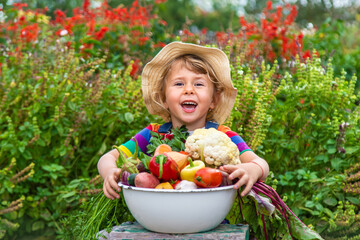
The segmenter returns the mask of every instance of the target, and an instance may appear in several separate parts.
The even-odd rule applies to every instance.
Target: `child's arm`
[[[269,173],[269,166],[265,160],[257,156],[254,152],[250,151],[243,152],[240,157],[241,164],[235,165],[226,165],[219,168],[229,173],[229,178],[232,180],[238,178],[239,180],[235,183],[234,188],[239,189],[243,184],[245,187],[241,194],[244,197],[251,189],[254,184],[259,180],[265,180]]]
[[[113,200],[115,198],[119,198],[120,196],[116,191],[120,192],[119,191],[121,190],[117,183],[120,178],[120,175],[121,169],[117,168],[116,162],[119,156],[119,153],[117,149],[113,149],[107,153],[102,156],[99,160],[97,165],[99,173],[103,179],[104,180],[103,187],[104,195],[109,198]]]

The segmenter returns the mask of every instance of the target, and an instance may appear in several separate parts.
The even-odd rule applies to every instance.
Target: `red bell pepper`
[[[180,178],[179,177],[179,171],[178,167],[176,163],[171,157],[166,155],[166,153],[165,153],[154,156],[151,160],[150,160],[148,169],[149,169],[151,173],[152,173],[160,179],[164,181],[171,181],[169,180],[175,181]]]

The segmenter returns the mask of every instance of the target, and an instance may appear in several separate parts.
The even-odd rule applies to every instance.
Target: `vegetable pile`
[[[180,190],[202,188],[211,188],[230,185],[232,183],[226,180],[228,176],[227,173],[215,168],[207,167],[203,161],[199,160],[193,161],[187,152],[182,151],[180,152],[173,151],[170,145],[163,143],[156,148],[154,154],[150,159],[146,158],[137,162],[142,166],[141,168],[137,167],[137,171],[129,172],[127,167],[123,168],[121,180],[121,184],[145,188],[166,189],[171,189]]]
[[[149,156],[138,152],[138,146],[136,141],[136,150],[134,155],[126,159],[120,151],[117,165],[121,170],[121,184],[145,188],[182,190],[186,189],[209,188],[232,185],[227,173],[217,169],[218,166],[229,164],[239,164],[239,151],[234,149],[229,138],[221,135],[214,129],[202,129],[195,131],[189,138],[183,128],[173,130],[173,139],[162,139],[160,135],[153,135],[148,146],[148,152]],[[274,189],[262,182],[256,182],[248,196],[241,197],[239,188],[237,200],[234,204],[232,211],[236,213],[236,219],[230,219],[230,223],[238,223],[249,224],[252,234],[258,239],[322,239],[320,235],[308,228],[286,205]],[[130,215],[122,196],[119,201],[107,199],[101,192],[88,209],[88,219],[80,239],[97,239],[97,233],[101,230],[101,226],[106,226],[107,230],[111,230],[111,226],[118,225],[122,222],[131,220]],[[121,209],[121,216],[114,214]]]

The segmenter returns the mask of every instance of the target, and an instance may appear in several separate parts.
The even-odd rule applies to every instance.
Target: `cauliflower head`
[[[201,159],[201,155],[203,155],[204,159],[202,159],[206,164],[215,166],[216,167],[223,165],[230,164],[234,165],[240,163],[239,155],[239,151],[237,147],[226,134],[213,128],[208,129],[199,129],[195,130],[193,134],[186,139],[185,146],[185,151],[194,159]]]

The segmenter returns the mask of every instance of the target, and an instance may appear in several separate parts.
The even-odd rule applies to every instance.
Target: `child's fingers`
[[[242,190],[241,195],[242,197],[248,194],[252,188],[253,184],[250,184],[250,182],[248,182],[245,187],[243,191]]]
[[[241,179],[239,178],[242,178],[242,176],[244,176],[246,172],[242,169],[240,168],[236,168],[236,170],[233,170],[229,175],[229,179],[232,180],[237,178]]]
[[[114,178],[110,178],[109,181],[109,183],[111,187],[112,188],[119,192],[121,189],[118,184],[118,183]]]
[[[106,185],[106,183],[104,183],[103,188],[103,192],[106,197],[112,200],[115,198],[108,192]]]
[[[223,165],[225,166],[221,166],[220,169],[221,170],[226,172],[230,174],[231,173],[237,169],[238,169],[238,167],[234,165]]]
[[[234,188],[236,189],[240,189],[239,188],[247,183],[249,179],[247,175],[242,174],[239,178],[239,180],[234,184]]]
[[[116,193],[112,186],[108,183],[106,185],[105,183],[104,190],[104,194],[109,198],[113,200],[115,199],[113,198],[120,198],[119,194]]]

